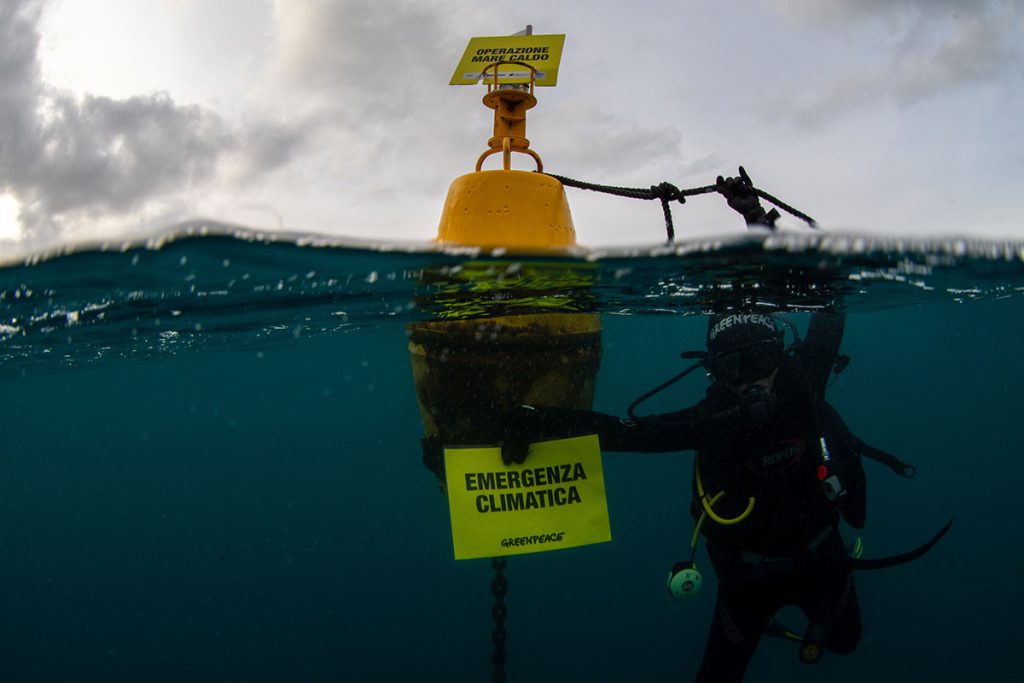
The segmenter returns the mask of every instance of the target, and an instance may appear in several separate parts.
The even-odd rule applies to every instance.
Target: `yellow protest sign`
[[[493,63],[502,62],[523,62],[537,69],[535,86],[555,86],[557,81],[558,69],[565,38],[564,34],[546,35],[479,37],[471,39],[450,81],[450,85],[472,85],[479,82],[484,68]],[[530,81],[528,70],[510,65],[498,66],[500,83],[525,83]],[[493,68],[487,72],[488,78],[493,78]]]
[[[467,559],[547,551],[610,541],[611,537],[600,452],[597,435],[531,444],[525,463],[506,466],[502,462],[499,448],[445,448],[445,463],[455,559]]]

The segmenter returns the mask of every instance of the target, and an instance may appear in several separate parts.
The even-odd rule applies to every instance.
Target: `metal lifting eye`
[[[511,170],[511,152],[527,154],[535,160],[538,172],[543,172],[543,163],[539,155],[529,148],[529,141],[526,137],[526,111],[536,106],[537,102],[534,92],[537,70],[532,65],[517,61],[503,61],[490,64],[482,70],[485,80],[489,79],[488,71],[493,69],[493,79],[487,82],[488,93],[483,97],[484,105],[494,110],[494,122],[493,135],[488,141],[488,149],[479,158],[476,165],[476,171],[481,171],[483,162],[488,156],[499,153],[503,154],[503,170]],[[505,65],[522,67],[528,70],[530,77],[528,87],[524,84],[500,84],[499,79],[499,67]]]

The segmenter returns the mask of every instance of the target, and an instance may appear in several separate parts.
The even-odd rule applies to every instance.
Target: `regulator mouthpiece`
[[[769,421],[776,414],[776,400],[773,394],[762,387],[755,385],[746,389],[741,397],[741,401],[747,415],[753,420],[760,423]]]

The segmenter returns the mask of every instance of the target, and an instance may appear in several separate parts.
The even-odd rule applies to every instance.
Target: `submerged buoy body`
[[[506,316],[463,321],[435,321],[409,325],[409,350],[418,403],[426,436],[439,438],[444,445],[477,445],[498,443],[506,415],[523,403],[579,409],[588,409],[593,401],[601,355],[600,317],[594,314],[548,313],[542,314]]]

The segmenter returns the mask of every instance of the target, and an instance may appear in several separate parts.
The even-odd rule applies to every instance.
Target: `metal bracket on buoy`
[[[484,160],[492,154],[503,153],[503,170],[511,170],[511,152],[526,153],[536,161],[537,172],[543,172],[543,163],[539,155],[529,148],[529,141],[526,137],[526,112],[538,104],[534,92],[537,70],[532,65],[517,61],[503,61],[490,64],[482,70],[487,80],[487,93],[483,98],[484,105],[494,110],[494,134],[488,141],[488,149],[478,159],[475,170],[480,172]],[[529,70],[530,79],[528,84],[503,84],[499,82],[499,70],[500,66],[515,66],[524,67]],[[493,70],[493,79],[487,74]]]

